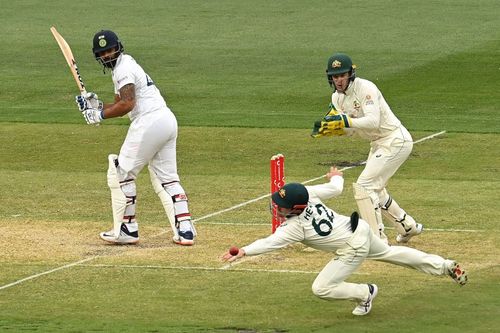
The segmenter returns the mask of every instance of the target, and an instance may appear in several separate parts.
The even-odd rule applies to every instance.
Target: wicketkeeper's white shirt
[[[406,141],[412,141],[411,136],[394,114],[380,91],[374,83],[365,79],[359,78],[350,83],[344,94],[336,91],[332,94],[332,102],[337,110],[342,113],[347,114],[351,119],[352,127],[345,130],[348,132],[353,132],[363,138],[374,141],[391,136],[400,137]]]

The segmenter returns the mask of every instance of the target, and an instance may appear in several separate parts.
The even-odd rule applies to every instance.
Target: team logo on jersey
[[[357,100],[353,102],[353,106],[355,110],[359,111],[361,107],[361,106],[360,104]]]
[[[373,105],[374,103],[374,102],[371,97],[370,95],[366,95],[366,100],[365,105]]]
[[[278,193],[281,198],[285,198],[286,194],[286,192],[284,188],[281,188]]]
[[[338,60],[336,60],[332,62],[332,68],[340,68],[342,65],[342,63]]]
[[[99,40],[99,46],[101,47],[105,47],[107,45],[107,41],[103,38]]]

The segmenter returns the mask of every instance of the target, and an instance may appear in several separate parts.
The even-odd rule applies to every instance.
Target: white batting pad
[[[110,154],[108,157],[109,166],[108,167],[107,177],[108,187],[110,188],[113,214],[113,231],[115,236],[117,239],[120,234],[121,223],[123,222],[123,218],[127,204],[127,199],[121,188],[117,173],[115,162],[118,158],[118,155],[114,154]]]
[[[368,223],[375,234],[379,235],[381,225],[383,230],[383,224],[381,215],[379,207],[377,210],[367,190],[362,186],[356,183],[353,183],[354,197],[356,201],[362,219]]]

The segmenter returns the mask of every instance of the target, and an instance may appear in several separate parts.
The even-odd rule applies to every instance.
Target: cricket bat
[[[63,37],[59,33],[53,25],[50,29],[60,48],[65,58],[68,65],[77,85],[80,92],[83,97],[87,92],[81,76],[76,62],[70,47]]]

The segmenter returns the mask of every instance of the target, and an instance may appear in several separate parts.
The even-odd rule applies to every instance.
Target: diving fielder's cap
[[[327,75],[337,75],[349,72],[356,66],[352,62],[351,58],[347,55],[342,53],[336,53],[328,59],[326,73],[327,71]]]
[[[309,199],[309,195],[307,190],[305,186],[301,184],[297,183],[290,183],[285,185],[277,191],[272,194],[272,201],[279,207],[291,209],[301,208],[303,209],[307,204]]]

